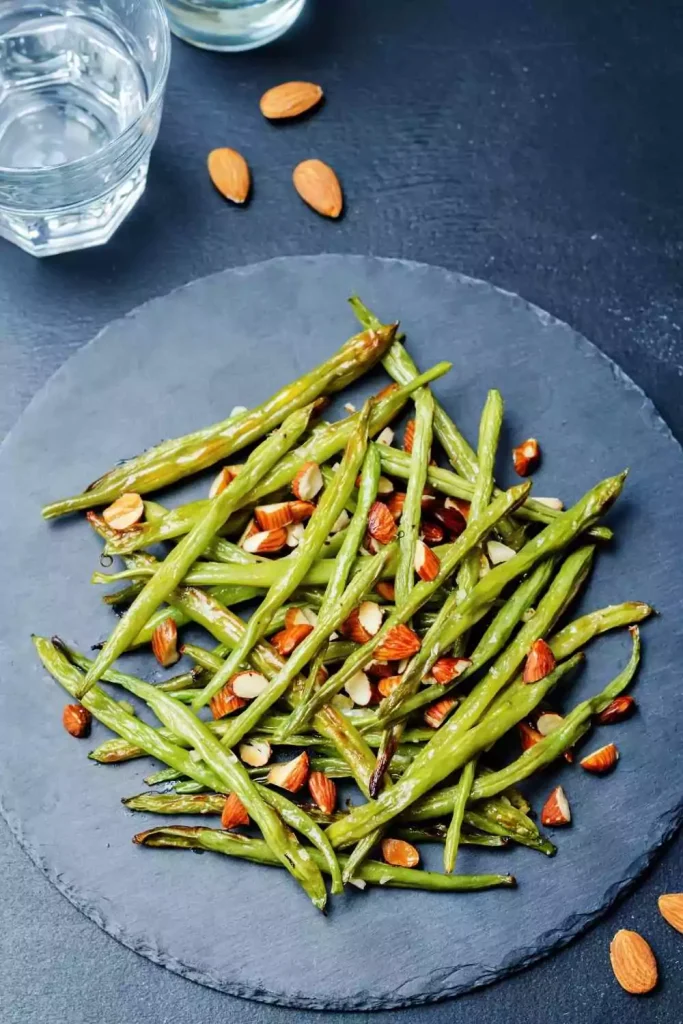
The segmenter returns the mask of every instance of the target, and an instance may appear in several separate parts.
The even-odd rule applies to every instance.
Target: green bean
[[[397,838],[405,840],[413,844],[418,843],[444,843],[446,835],[446,825],[439,823],[429,827],[413,825],[408,825],[392,830],[393,835]],[[490,848],[502,848],[508,846],[510,842],[509,837],[483,833],[478,831],[462,831],[459,844],[464,845],[484,846]],[[351,860],[349,855],[347,863]]]
[[[333,486],[325,489],[307,526],[294,558],[286,565],[282,563],[280,577],[269,590],[261,604],[249,620],[242,641],[229,656],[221,669],[206,686],[201,697],[194,702],[193,709],[197,710],[206,704],[226,683],[244,661],[255,643],[263,637],[274,614],[303,581],[306,574],[319,554],[320,549],[343,508],[346,496],[353,487],[367,448],[368,424],[372,403],[366,403],[356,430],[349,441]],[[284,688],[289,684],[290,676]]]
[[[554,856],[557,851],[555,846],[545,837],[541,836],[537,833],[529,833],[504,825],[485,815],[479,814],[474,810],[465,812],[465,820],[485,830],[491,834],[508,839],[518,844],[543,853],[547,856]]]
[[[268,438],[250,455],[241,472],[222,493],[213,499],[208,510],[191,531],[168,556],[119,622],[84,680],[84,692],[98,681],[102,674],[128,647],[161,603],[165,601],[235,507],[239,500],[296,440],[306,428],[313,407],[309,406],[290,415],[281,427]]]
[[[278,867],[278,862],[264,841],[226,832],[200,827],[167,826],[148,830],[135,836],[133,841],[140,845],[169,848],[204,849]],[[513,887],[516,883],[514,877],[507,875],[448,876],[426,871],[395,867],[379,862],[367,862],[359,868],[359,880],[366,883],[391,887],[420,889],[445,892],[470,891],[494,887]],[[318,850],[312,849],[308,853],[321,870],[326,871],[326,866]],[[347,859],[342,857],[339,863],[344,864]]]
[[[314,694],[307,707],[305,714],[309,715],[329,701],[345,684],[355,672],[364,668],[372,658],[372,654],[391,629],[411,618],[433,593],[437,591],[457,567],[461,560],[486,534],[496,523],[518,505],[528,492],[528,487],[519,485],[504,493],[492,503],[480,520],[468,527],[460,537],[442,553],[439,574],[432,582],[421,581],[412,590],[406,604],[388,617],[379,632],[345,661],[343,666]],[[384,705],[389,698],[385,698]]]
[[[352,338],[326,362],[283,388],[258,407],[191,434],[165,442],[114,468],[94,482],[83,494],[48,505],[43,510],[43,516],[48,519],[81,509],[109,503],[127,490],[142,494],[166,486],[213,464],[254,442],[285,421],[288,416],[325,394],[340,390],[370,369],[393,341],[398,326],[394,324],[362,332]]]
[[[190,531],[200,517],[210,508],[211,498],[197,500],[167,511],[162,518],[140,522],[120,533],[111,529],[101,531],[106,540],[104,554],[119,555],[126,555],[164,541],[169,541],[182,536]],[[219,534],[237,534],[243,531],[252,516],[249,508],[241,508],[228,518],[220,529]],[[90,512],[87,518],[92,522],[96,518],[103,523],[102,517]]]
[[[448,875],[454,871],[457,858],[458,847],[461,839],[461,831],[466,807],[472,787],[477,763],[475,758],[464,764],[457,787],[457,792],[454,802],[452,816],[448,829],[444,850],[444,870]]]
[[[384,701],[378,713],[379,720],[384,720],[400,706],[404,698],[411,696],[415,679],[419,680],[427,673],[440,654],[482,618],[494,599],[498,598],[506,586],[531,569],[539,561],[566,547],[605,512],[620,494],[626,477],[624,473],[618,476],[606,479],[595,486],[574,506],[549,525],[510,560],[494,567],[474,588],[465,600],[459,605],[456,592],[449,596],[424,639],[420,650],[413,659],[400,684]],[[476,523],[462,534],[476,527]]]
[[[268,846],[273,848],[274,854],[302,885],[316,906],[323,909],[326,899],[324,883],[305,856],[302,849],[287,831],[277,814],[266,804],[238,759],[225,751],[201,722],[168,695],[155,690],[153,686],[136,681],[135,689],[129,681],[127,688],[143,697],[171,731],[185,735],[200,755],[213,764],[216,774],[192,758],[188,752],[160,736],[154,729],[124,711],[95,684],[80,699],[94,717],[126,739],[144,748],[147,752],[212,789],[227,788],[235,792],[251,816],[261,829]],[[65,689],[74,696],[82,691],[82,677],[80,672],[51,641],[45,638],[34,637],[34,645],[44,666]]]
[[[320,467],[323,480],[326,486],[330,486],[335,481],[335,471],[332,466],[325,465]],[[353,515],[356,511],[357,503],[354,493],[354,488],[346,498],[345,509]]]
[[[434,400],[428,388],[418,390],[414,397],[416,413],[413,446],[410,455],[410,470],[401,520],[399,555],[395,581],[397,607],[401,606],[407,601],[414,582],[414,562],[421,517],[421,503],[426,482],[427,468],[430,460],[432,445],[432,428],[434,409]]]
[[[334,848],[351,845],[373,830],[391,820],[446,777],[493,744],[514,725],[528,714],[567,673],[575,669],[582,659],[581,655],[577,655],[558,666],[551,674],[532,686],[527,686],[511,700],[488,714],[483,722],[468,731],[456,750],[445,751],[442,757],[435,756],[434,739],[425,747],[394,786],[380,794],[374,802],[354,807],[346,819],[331,825],[327,834]]]

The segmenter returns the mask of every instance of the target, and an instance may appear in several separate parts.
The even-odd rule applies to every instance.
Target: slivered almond
[[[683,933],[683,892],[676,894],[664,894],[659,897],[658,902],[658,908],[663,918],[676,930]]]
[[[254,513],[257,522],[262,531],[270,531],[285,527],[291,524],[295,521],[292,510],[292,503],[288,502],[280,502],[256,507]]]
[[[458,702],[455,698],[445,697],[435,703],[425,710],[423,717],[426,724],[433,729],[438,729],[456,706]]]
[[[596,750],[582,758],[579,762],[582,768],[591,773],[598,774],[604,774],[613,769],[619,758],[619,754],[618,749],[614,743],[610,743]]]
[[[391,428],[387,426],[377,435],[376,442],[387,446],[391,446],[393,442],[394,438],[394,432]]]
[[[524,722],[518,723],[518,729],[522,751],[528,750],[543,739],[541,733],[536,729]]]
[[[386,500],[386,505],[395,520],[397,520],[401,518],[406,497],[406,493],[396,491]]]
[[[316,507],[312,502],[300,499],[289,502],[290,510],[294,523],[302,522],[309,519],[315,511]]]
[[[450,499],[446,499],[443,505],[436,505],[432,513],[436,519],[444,525],[453,535],[459,536],[465,529],[467,524],[465,518],[457,506],[449,503]]]
[[[368,528],[370,535],[380,543],[385,544],[389,543],[396,537],[397,529],[394,519],[386,504],[380,501],[375,501],[371,507],[368,514]]]
[[[571,811],[564,791],[561,786],[557,786],[551,793],[544,804],[541,814],[541,821],[544,826],[553,827],[568,825],[571,821]]]
[[[249,825],[250,821],[248,813],[237,795],[232,792],[226,799],[221,816],[221,827],[225,830],[231,830],[239,826],[245,825]]]
[[[282,657],[288,657],[303,640],[312,632],[314,627],[309,623],[283,629],[270,638],[271,643]]]
[[[340,628],[341,633],[357,643],[364,644],[381,629],[383,614],[381,607],[373,601],[366,601],[353,611],[345,621]]]
[[[403,448],[405,452],[412,453],[415,431],[415,419],[410,419],[406,424],[403,440]]]
[[[636,703],[633,697],[629,695],[621,695],[616,698],[605,708],[597,716],[597,722],[602,725],[613,724],[623,720],[633,713],[636,707]]]
[[[234,694],[230,680],[210,701],[209,704],[214,719],[220,719],[245,706],[246,701]]]
[[[295,476],[292,482],[291,488],[293,493],[299,500],[310,501],[322,490],[324,480],[319,465],[314,461],[309,461],[304,463]]]
[[[393,603],[395,599],[395,588],[393,583],[389,581],[380,581],[375,585],[375,589],[378,595],[388,602]]]
[[[536,497],[534,494],[534,501],[554,510],[561,511],[564,509],[564,504],[560,499],[552,497]]]
[[[327,777],[323,772],[316,771],[311,773],[308,782],[309,791],[314,802],[324,814],[332,814],[335,809],[337,797],[337,790],[336,785],[333,780]]]
[[[254,554],[274,553],[286,546],[287,540],[287,530],[283,528],[273,530],[257,531],[244,539],[242,546],[245,551]]]
[[[375,659],[385,661],[399,661],[406,658],[410,658],[420,650],[421,644],[420,639],[415,632],[404,624],[400,624],[389,630],[374,652]]]
[[[92,718],[91,714],[86,708],[79,704],[71,704],[65,706],[62,713],[62,723],[67,732],[75,738],[84,738],[88,736],[90,732]]]
[[[250,191],[251,179],[249,168],[245,159],[238,151],[225,147],[213,150],[208,156],[208,168],[211,179],[217,190],[227,199],[237,204],[243,204],[246,200]]]
[[[545,678],[555,669],[556,663],[555,658],[550,647],[544,640],[539,638],[534,643],[526,659],[523,674],[523,679],[525,683],[530,684],[537,682]]]
[[[493,540],[487,542],[486,547],[489,560],[492,565],[501,564],[508,561],[515,556],[516,553],[514,549],[498,541]]]
[[[420,534],[425,543],[431,546],[437,545],[443,542],[445,535],[443,526],[439,524],[427,521],[423,521],[421,525]]]
[[[344,409],[350,414],[354,414],[357,410],[355,405],[349,401],[344,404]]]
[[[536,717],[536,727],[541,736],[545,737],[549,735],[563,724],[564,720],[563,716],[556,712],[550,711],[543,711]]]
[[[422,540],[418,539],[415,547],[414,564],[414,568],[421,580],[429,582],[433,581],[438,576],[440,568],[440,560],[430,547]]]
[[[177,648],[178,631],[176,621],[170,617],[161,622],[154,630],[151,641],[152,650],[156,659],[162,667],[167,668],[177,662],[181,658]]]
[[[232,677],[231,681],[233,693],[238,697],[248,700],[257,697],[268,685],[268,680],[260,673],[255,671],[247,670],[238,673]]]
[[[142,497],[138,493],[131,492],[123,494],[102,512],[102,517],[109,527],[117,531],[124,531],[134,525],[141,520],[144,514],[144,505]]]
[[[538,441],[534,438],[529,438],[513,449],[513,462],[515,470],[520,476],[527,476],[536,469],[540,460],[540,447]]]
[[[341,187],[335,172],[328,165],[317,159],[308,159],[298,164],[293,171],[293,184],[298,194],[310,207],[323,216],[335,219],[339,217],[343,208],[343,200]]]
[[[209,497],[212,498],[216,497],[223,492],[234,478],[234,474],[230,467],[223,467],[213,481],[209,493]]]
[[[401,683],[402,677],[401,675],[393,675],[380,679],[377,685],[379,692],[382,697],[387,697]]]
[[[418,850],[411,844],[403,840],[399,840],[390,838],[384,838],[381,843],[382,855],[386,863],[396,867],[413,868],[419,864],[420,858]]]
[[[286,528],[287,535],[287,539],[286,543],[288,547],[293,548],[297,547],[304,536],[305,528],[303,523],[294,523]]]
[[[323,96],[323,90],[319,85],[310,82],[293,81],[283,83],[268,90],[261,97],[259,106],[263,116],[270,120],[292,119],[311,110],[319,103]]]
[[[356,671],[345,684],[344,688],[346,692],[356,705],[365,706],[370,703],[372,696],[372,689],[369,678],[364,671]]]
[[[296,758],[288,762],[274,764],[269,771],[267,778],[268,783],[293,793],[301,789],[306,782],[309,772],[310,764],[308,752],[304,751]]]
[[[270,743],[264,740],[252,740],[239,745],[239,757],[242,762],[252,767],[263,767],[268,763],[272,755],[272,749]]]
[[[431,671],[431,675],[436,683],[443,685],[448,684],[460,675],[472,664],[471,659],[467,658],[444,656],[436,661],[432,667]]]
[[[610,960],[615,977],[622,988],[630,994],[641,995],[652,991],[658,983],[658,968],[654,954],[649,944],[638,932],[622,929],[616,933],[610,945]]]

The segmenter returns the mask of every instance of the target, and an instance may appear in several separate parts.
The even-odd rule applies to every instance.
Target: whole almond
[[[385,838],[382,842],[381,846],[383,859],[389,864],[397,867],[414,868],[419,863],[420,857],[418,850],[411,844],[403,840],[390,838]]]
[[[683,933],[683,893],[665,894],[659,897],[658,904],[659,911],[666,921],[676,930]]]
[[[79,704],[72,704],[64,707],[62,717],[62,721],[65,729],[73,736],[77,738],[88,737],[90,730],[92,718],[90,713],[86,708]]]
[[[249,168],[243,156],[235,150],[228,148],[220,148],[212,151],[208,158],[208,168],[211,179],[217,190],[227,199],[237,204],[243,204],[246,200],[250,191],[251,179]]]
[[[293,184],[300,197],[320,215],[335,219],[340,216],[343,206],[342,190],[338,179],[335,173],[328,165],[317,159],[309,159],[298,164],[295,168],[293,174]]]
[[[262,95],[260,102],[260,109],[263,116],[271,120],[277,120],[297,117],[310,110],[318,104],[323,96],[323,89],[318,85],[310,82],[292,81],[283,83],[268,90]]]
[[[656,986],[658,978],[657,963],[651,948],[645,939],[638,932],[622,929],[616,933],[610,946],[610,959],[615,976],[620,985],[630,994],[644,994],[649,992]]]

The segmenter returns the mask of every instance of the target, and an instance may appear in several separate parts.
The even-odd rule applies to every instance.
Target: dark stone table
[[[40,263],[0,242],[0,435],[8,430],[32,395],[64,360],[108,321],[153,296],[223,267],[290,253],[337,251],[407,257],[452,267],[518,292],[578,328],[607,352],[648,392],[679,438],[683,439],[683,364],[681,254],[683,243],[683,188],[679,107],[683,76],[683,9],[671,0],[603,0],[450,3],[434,0],[310,0],[305,18],[288,38],[261,52],[229,57],[201,53],[176,42],[161,136],[153,157],[149,192],[109,246]],[[23,854],[0,819],[0,1016],[5,1024],[166,1024],[206,1024],[237,1020],[242,1024],[313,1024],[332,1015],[298,1013],[239,1001],[185,982],[116,944],[56,893]],[[565,1021],[678,1024],[683,1002],[683,939],[665,925],[655,909],[659,892],[683,890],[683,841],[678,837],[631,896],[586,935],[550,959],[498,985],[443,1005],[393,1013],[392,1018],[427,1024],[463,1021],[502,1024],[512,1017],[529,1024]],[[618,927],[635,927],[650,939],[660,959],[662,983],[655,995],[639,1001],[618,990],[609,970],[608,941]],[[290,186],[291,167],[307,156],[319,156],[337,168],[345,188],[348,212],[339,223],[324,221],[303,207]],[[265,87],[292,77],[321,81],[329,99],[318,117],[285,129],[266,125],[256,108]],[[204,170],[207,151],[222,144],[240,149],[249,160],[255,180],[253,201],[244,211],[222,203],[209,184]]]

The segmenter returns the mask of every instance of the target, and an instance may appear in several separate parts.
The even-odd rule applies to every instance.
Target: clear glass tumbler
[[[296,21],[304,6],[306,0],[165,0],[172,31],[180,38],[196,46],[206,49],[227,52],[236,52],[260,47],[282,35]]]
[[[0,0],[0,235],[36,256],[44,256],[106,243],[145,190],[150,151],[157,137],[170,58],[170,35],[162,0]]]

